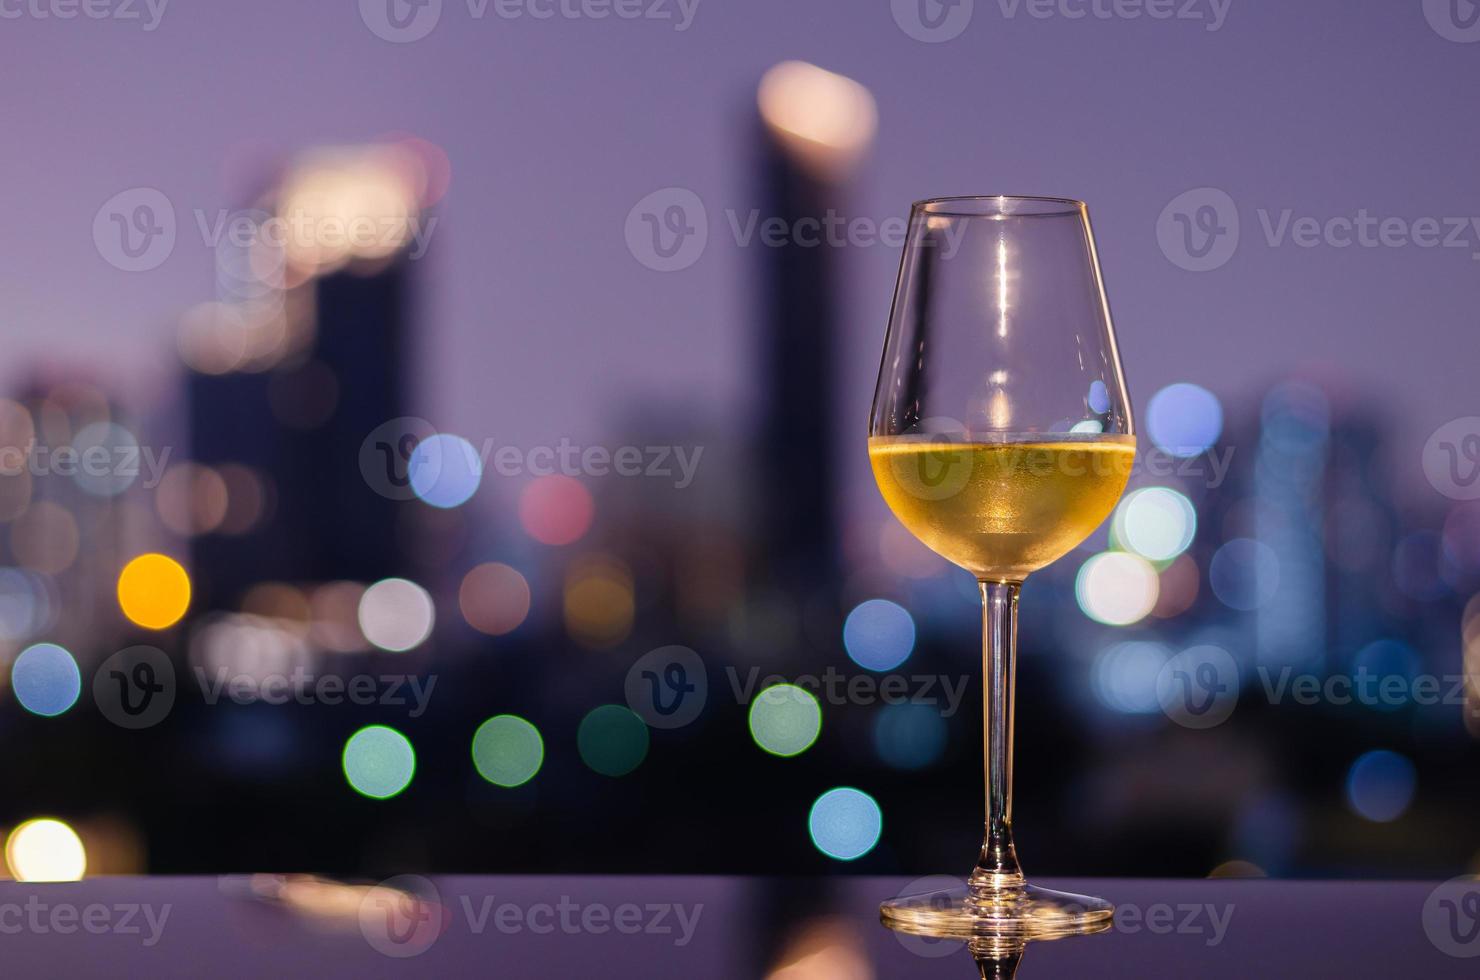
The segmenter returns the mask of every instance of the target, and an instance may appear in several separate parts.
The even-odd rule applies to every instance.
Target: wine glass
[[[959,938],[1044,939],[1108,929],[1114,909],[1107,901],[1029,886],[1017,862],[1011,820],[1016,609],[1022,581],[1080,544],[1112,511],[1128,480],[1135,448],[1131,412],[1086,207],[1081,201],[1060,198],[992,196],[929,199],[913,205],[871,414],[869,452],[878,487],[895,516],[929,548],[977,576],[983,605],[984,737],[986,789],[985,840],[964,890],[888,900],[880,909],[884,924],[908,933]]]

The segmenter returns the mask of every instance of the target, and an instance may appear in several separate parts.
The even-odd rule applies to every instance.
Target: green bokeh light
[[[532,723],[516,715],[506,714],[490,718],[477,728],[472,741],[472,755],[475,767],[482,778],[493,784],[508,788],[519,786],[533,778],[541,768],[544,757],[544,745],[540,732]]]
[[[598,773],[613,777],[625,775],[638,767],[646,756],[649,745],[649,734],[645,722],[628,708],[616,705],[603,705],[592,710],[581,722],[577,734],[578,751],[585,764]]]
[[[416,767],[415,752],[409,740],[401,733],[387,726],[373,725],[358,730],[346,742],[342,758],[342,767],[350,786],[362,795],[376,799],[390,798],[403,791],[412,780]]]
[[[777,684],[762,691],[751,703],[748,722],[752,738],[766,752],[783,757],[792,757],[804,752],[814,744],[819,734],[822,721],[821,707],[817,699],[811,692],[792,684]]]

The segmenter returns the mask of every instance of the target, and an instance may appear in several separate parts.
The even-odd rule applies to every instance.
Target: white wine
[[[1007,436],[1004,442],[954,443],[917,437],[872,437],[868,446],[875,479],[889,507],[905,527],[932,550],[986,580],[1017,581],[1062,556],[1084,540],[1109,515],[1125,488],[1132,466],[1136,439],[1128,435],[1096,435],[1091,438],[1047,437],[1040,435]]]

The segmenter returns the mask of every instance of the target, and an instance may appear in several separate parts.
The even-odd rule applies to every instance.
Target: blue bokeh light
[[[916,628],[910,613],[898,604],[884,599],[871,599],[861,603],[849,613],[844,623],[843,642],[849,657],[860,666],[875,672],[892,670],[904,662],[912,653],[916,638]]]
[[[1104,382],[1097,379],[1091,383],[1087,397],[1087,403],[1091,411],[1097,414],[1103,414],[1108,412],[1110,408],[1110,400],[1108,390]]]
[[[132,432],[117,423],[98,421],[85,426],[74,436],[72,444],[80,463],[73,474],[73,479],[82,490],[94,496],[105,497],[117,496],[133,484],[139,473],[139,444]]]
[[[62,714],[75,704],[81,692],[81,678],[78,666],[71,653],[62,647],[52,643],[40,643],[27,648],[18,655],[11,669],[11,684],[16,697],[25,709],[35,714],[49,717]]]
[[[1214,594],[1229,608],[1240,611],[1248,611],[1258,608],[1274,596],[1279,587],[1280,567],[1278,556],[1268,545],[1250,538],[1235,538],[1222,545],[1214,554],[1209,570],[1209,581]]]
[[[1361,694],[1359,699],[1367,706],[1386,711],[1396,710],[1410,703],[1413,693],[1412,683],[1418,676],[1422,666],[1419,656],[1414,649],[1402,641],[1394,639],[1378,639],[1363,647],[1353,659],[1355,678],[1354,685]],[[1402,682],[1398,689],[1400,693],[1396,698],[1391,695],[1389,678],[1397,678]]]
[[[1161,644],[1141,641],[1128,641],[1111,645],[1096,656],[1091,671],[1091,686],[1096,699],[1107,708],[1122,714],[1155,714],[1161,710],[1157,684],[1160,673],[1171,657],[1170,650]]]
[[[477,490],[482,478],[482,462],[477,451],[469,441],[456,435],[435,434],[418,443],[408,462],[407,471],[413,491],[424,503],[443,509],[454,508],[466,502]]]
[[[811,809],[808,820],[809,832],[816,847],[827,856],[844,861],[857,859],[872,850],[879,840],[882,832],[882,812],[876,801],[866,793],[850,787],[839,787],[826,792],[819,797]]]
[[[885,764],[897,769],[914,770],[926,767],[939,760],[946,746],[948,738],[947,724],[938,706],[921,703],[902,702],[884,706],[874,717],[873,736],[876,750]]]
[[[1223,430],[1223,411],[1218,398],[1205,388],[1191,383],[1178,383],[1163,388],[1152,397],[1147,408],[1147,428],[1153,443],[1163,451],[1180,458],[1189,458],[1200,454],[1216,443]]]
[[[1352,765],[1346,778],[1346,798],[1351,809],[1362,817],[1375,822],[1390,822],[1403,814],[1411,803],[1416,789],[1416,770],[1412,763],[1402,755],[1388,750],[1375,750],[1363,754]]]

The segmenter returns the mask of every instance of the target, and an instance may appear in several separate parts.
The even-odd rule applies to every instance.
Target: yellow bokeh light
[[[86,871],[86,852],[81,840],[73,829],[64,822],[47,817],[23,822],[12,831],[5,843],[5,860],[13,877],[19,881],[42,882],[73,881],[81,879]]]
[[[635,608],[632,575],[626,564],[611,556],[593,554],[577,559],[567,571],[563,599],[564,619],[567,630],[575,640],[585,646],[600,649],[612,647],[624,640],[632,630]]]
[[[162,630],[178,622],[185,613],[191,599],[191,583],[185,569],[175,560],[159,553],[146,553],[131,560],[120,573],[117,588],[118,599],[124,615],[133,623],[144,628]]]

